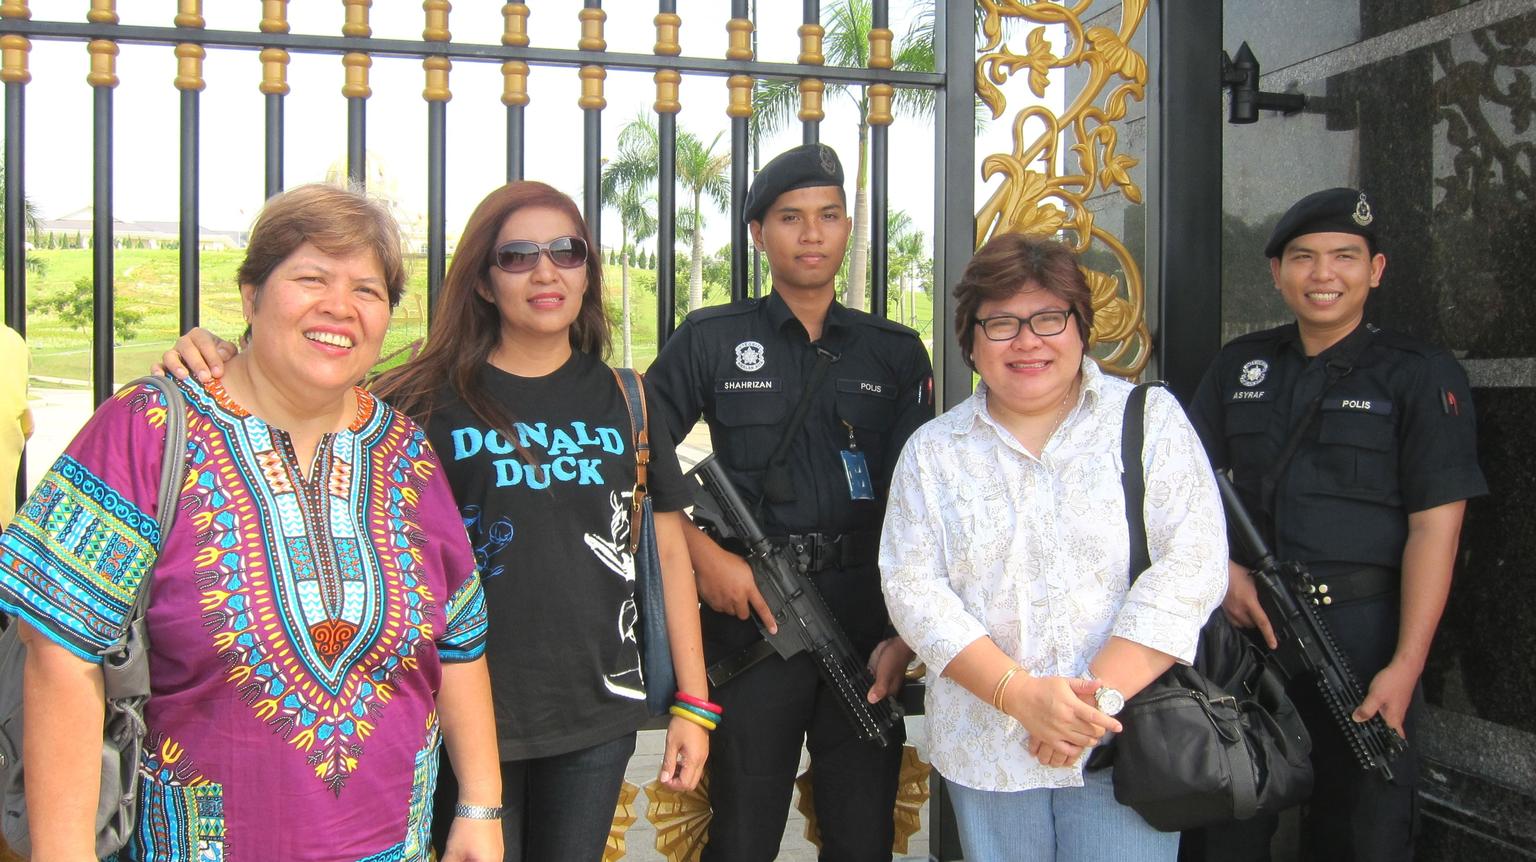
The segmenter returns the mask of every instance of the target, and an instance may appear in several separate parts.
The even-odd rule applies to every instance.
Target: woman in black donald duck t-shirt
[[[634,563],[629,551],[629,510],[636,469],[629,410],[613,372],[602,360],[611,340],[602,300],[602,265],[580,211],[568,196],[541,182],[514,182],[492,192],[479,204],[465,227],[433,310],[432,334],[420,355],[376,381],[373,392],[421,422],[443,463],[477,556],[489,613],[487,650],[503,774],[506,860],[599,860],[603,852],[625,770],[647,712],[635,632]],[[667,432],[652,429],[649,479],[664,586],[668,632],[681,702],[708,703],[696,592],[682,531],[689,494]],[[660,780],[675,791],[695,788],[708,754],[706,723],[676,716],[669,723]],[[165,359],[170,370],[220,373],[220,353],[232,355],[234,347],[195,329]],[[446,770],[438,786],[436,830],[446,834],[459,788]]]

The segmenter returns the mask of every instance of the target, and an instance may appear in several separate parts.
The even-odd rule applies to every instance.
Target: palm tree
[[[23,203],[25,235],[37,236],[40,228],[40,217],[37,207],[30,198],[24,198]],[[3,224],[5,210],[6,186],[5,168],[3,162],[3,150],[0,150],[0,224]],[[41,258],[28,254],[25,257],[26,268],[34,273],[41,274],[47,269]],[[0,243],[0,267],[4,262],[4,246]]]
[[[702,307],[703,301],[703,200],[707,195],[717,211],[729,206],[731,157],[729,153],[717,154],[715,148],[721,138],[718,133],[706,147],[693,133],[680,130],[677,137],[676,158],[676,176],[683,189],[691,195],[693,212],[697,229],[692,231],[689,281],[688,310],[692,311]]]
[[[896,282],[898,320],[909,325],[915,324],[915,301],[911,296],[914,278],[928,258],[924,245],[925,239],[923,232],[917,229],[909,215],[903,210],[890,210],[887,220],[890,277]]]
[[[852,252],[848,270],[846,304],[862,310],[866,304],[867,260],[870,239],[868,186],[868,95],[866,86],[827,83],[825,94],[841,94],[852,100],[858,115],[858,145]],[[823,51],[829,65],[867,67],[869,59],[869,33],[872,28],[871,0],[839,0],[828,11]],[[760,132],[773,132],[785,126],[798,111],[799,97],[797,81],[759,81],[754,91],[752,120]],[[912,29],[897,47],[893,68],[904,71],[934,71],[935,65],[931,0],[928,11],[920,14]],[[907,116],[926,117],[932,114],[935,94],[927,90],[897,89],[894,102],[897,112]]]
[[[656,178],[658,162],[658,138],[656,129],[647,116],[642,113],[624,127],[618,137],[618,156],[605,167],[601,180],[601,195],[604,205],[614,208],[619,213],[621,224],[621,240],[619,251],[621,274],[621,324],[624,367],[633,366],[629,265],[632,248],[630,244],[631,237],[637,243],[654,234],[657,228],[656,218],[647,210],[647,202],[653,199],[645,190]]]

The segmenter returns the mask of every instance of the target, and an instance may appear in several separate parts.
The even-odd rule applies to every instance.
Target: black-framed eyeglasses
[[[1075,309],[1041,311],[1026,317],[1004,314],[999,314],[976,320],[976,325],[982,328],[984,334],[988,340],[998,342],[1009,341],[1017,337],[1025,325],[1038,337],[1049,337],[1058,335],[1065,331],[1070,317],[1075,313]]]
[[[533,270],[537,265],[540,254],[547,254],[555,266],[567,269],[583,266],[588,260],[588,244],[583,238],[572,236],[562,236],[543,244],[527,240],[515,240],[502,244],[495,249],[493,261],[497,267],[509,273],[524,273]]]

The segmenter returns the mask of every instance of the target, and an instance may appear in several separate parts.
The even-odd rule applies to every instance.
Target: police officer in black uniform
[[[877,678],[871,701],[896,690],[912,653],[889,628],[875,560],[889,477],[902,445],[916,427],[933,416],[931,364],[923,344],[912,329],[843,306],[835,300],[835,281],[851,231],[840,162],[832,149],[816,143],[789,150],[763,166],[746,199],[744,211],[755,245],[766,255],[774,284],[769,296],[695,311],[679,328],[646,374],[650,401],[676,435],[685,434],[703,415],[718,459],[747,502],[759,501],[758,516],[766,532],[794,548],[859,654],[867,655]],[[770,656],[711,693],[725,710],[708,762],[712,816],[703,862],[748,862],[775,859],[785,825],[802,744],[811,752],[815,805],[824,861],[890,860],[893,839],[893,813],[901,750],[859,740],[806,653],[787,661]],[[690,531],[689,548],[697,574],[706,658],[712,664],[761,638],[749,615],[772,621],[744,560],[700,531]]]
[[[1366,299],[1379,284],[1387,261],[1375,242],[1381,218],[1369,196],[1357,189],[1334,188],[1304,197],[1282,217],[1266,247],[1274,283],[1297,322],[1235,339],[1223,348],[1199,386],[1190,414],[1216,469],[1230,469],[1236,489],[1280,559],[1306,562],[1320,585],[1321,613],[1367,693],[1354,717],[1359,722],[1377,713],[1407,738],[1411,750],[1393,763],[1393,782],[1359,768],[1308,679],[1295,681],[1290,690],[1312,733],[1315,790],[1303,818],[1300,840],[1304,858],[1327,860],[1406,860],[1412,857],[1416,823],[1416,733],[1424,708],[1419,678],[1448,595],[1465,502],[1488,491],[1477,462],[1475,425],[1467,378],[1449,352],[1404,335],[1379,329],[1365,320]],[[1223,860],[1267,859],[1276,819],[1263,819],[1216,828],[1186,843],[1185,854]],[[1232,561],[1225,610],[1238,625],[1253,627],[1273,647],[1274,633],[1257,600],[1253,581],[1241,558]]]

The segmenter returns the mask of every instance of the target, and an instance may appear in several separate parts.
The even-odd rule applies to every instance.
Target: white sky
[[[171,46],[124,45],[118,58],[119,87],[115,90],[114,215],[120,219],[175,221],[179,198],[179,93],[171,84],[177,69]],[[92,93],[84,78],[90,65],[84,43],[34,39],[27,92],[26,193],[47,219],[91,205]],[[201,224],[210,229],[244,229],[263,201],[264,97],[257,91],[262,71],[255,51],[218,49],[208,52],[201,106]],[[499,64],[454,61],[448,112],[447,231],[455,236],[480,198],[505,180],[505,113]],[[426,213],[426,103],[420,98],[425,76],[419,60],[373,58],[367,130],[371,180],[380,169],[394,185],[403,210]],[[346,159],[346,102],[340,93],[344,73],[339,56],[295,54],[289,66],[285,116],[285,185],[321,179],[330,165]],[[534,66],[530,74],[531,102],[526,111],[525,176],[549,182],[581,201],[582,118],[576,69]],[[891,134],[890,207],[907,211],[932,242],[934,130],[930,122],[898,117]],[[682,81],[679,125],[707,141],[720,131],[719,152],[730,151],[724,77],[689,76]],[[604,150],[611,154],[619,129],[640,112],[651,112],[656,90],[649,74],[611,70],[605,83]],[[723,57],[730,6],[721,0],[678,0],[684,56]],[[609,51],[647,53],[653,51],[655,3],[638,0],[609,0],[605,33]],[[781,0],[758,0],[759,59],[794,62],[801,4]],[[580,0],[532,0],[529,29],[535,47],[576,46]],[[497,44],[503,27],[500,0],[458,0],[449,19],[455,42]],[[857,125],[850,97],[828,94],[820,139],[837,149],[844,161],[852,194]],[[425,19],[418,0],[374,0],[370,20],[376,38],[419,39]],[[340,0],[291,0],[288,11],[292,33],[339,34],[344,15]],[[209,29],[256,30],[261,3],[213,0],[203,8]],[[173,0],[119,0],[123,24],[170,26],[176,10]],[[32,5],[34,20],[84,21],[90,0],[50,0]],[[985,154],[1012,150],[1007,116],[990,125],[977,144],[977,165]],[[728,242],[727,214],[709,214],[705,246],[712,251]],[[891,25],[899,41],[914,17],[909,0],[891,0]],[[801,141],[796,123],[763,143],[764,159]],[[1030,94],[1021,84],[1009,88],[1011,113],[1023,107]],[[604,213],[604,243],[618,239],[617,216]],[[990,193],[977,182],[978,203]],[[1023,29],[1012,39],[1022,47]]]

